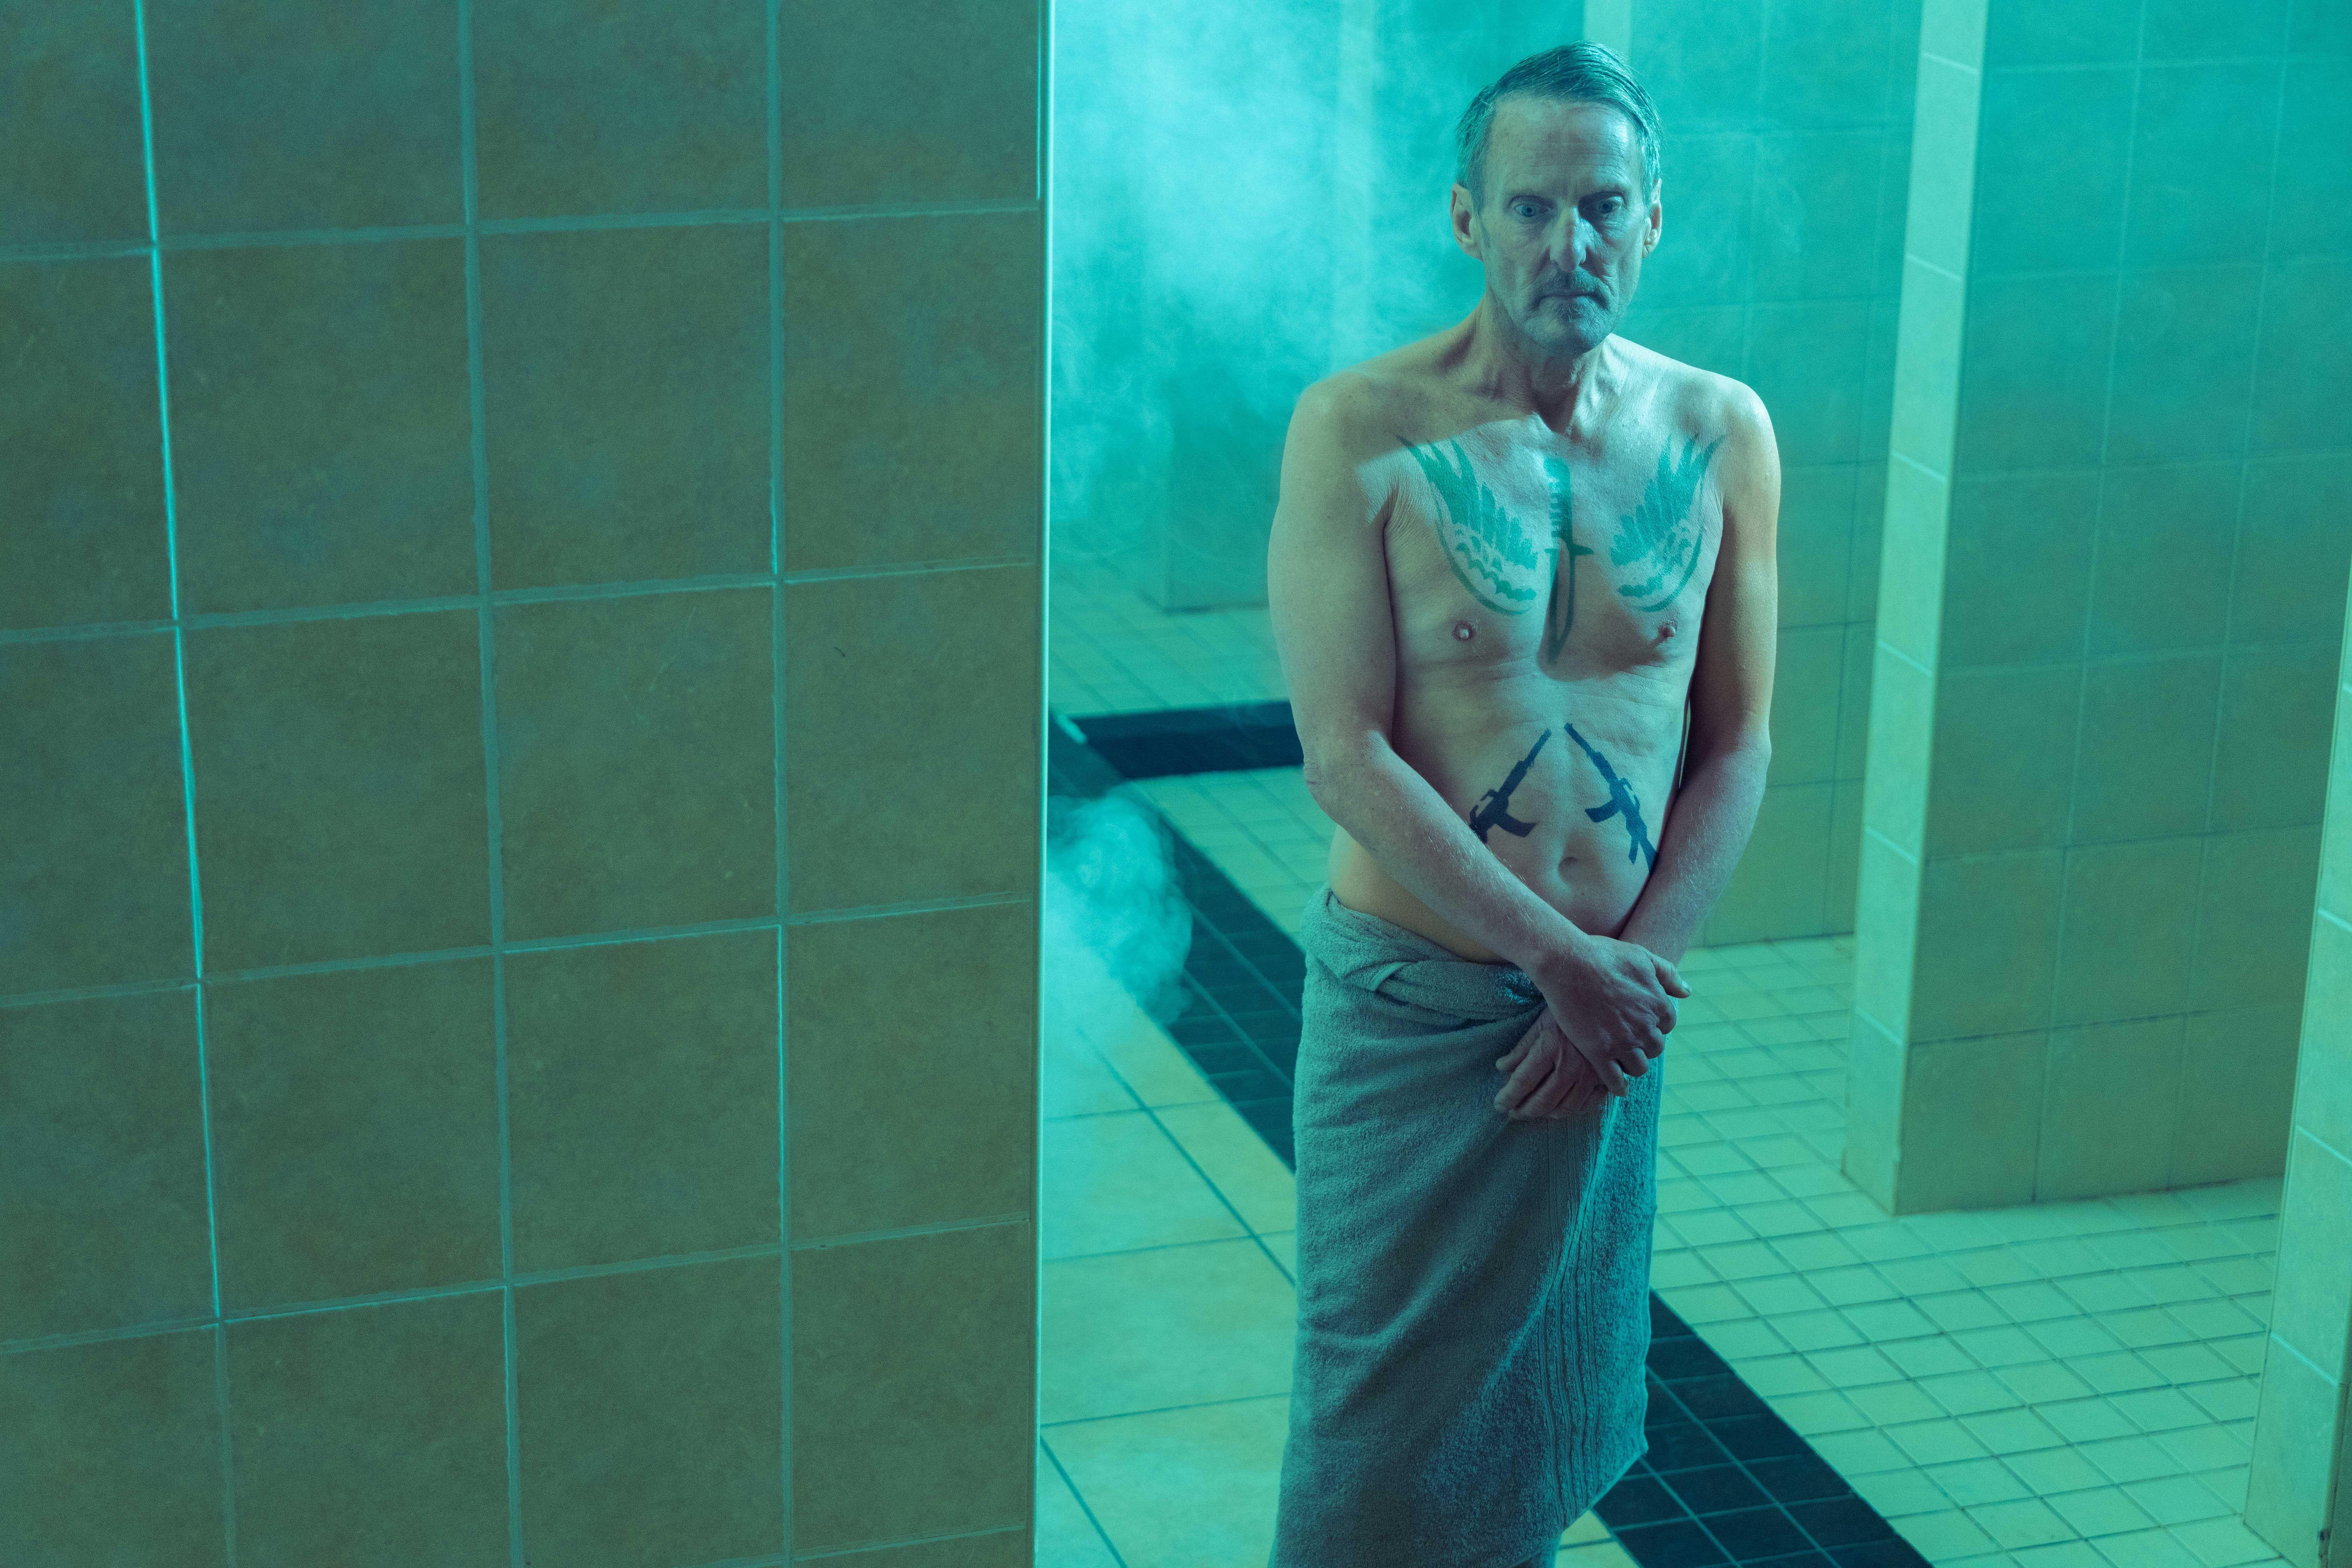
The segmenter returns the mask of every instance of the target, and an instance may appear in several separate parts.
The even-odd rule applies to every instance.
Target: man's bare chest
[[[1583,679],[1690,663],[1721,539],[1722,507],[1712,470],[1721,440],[1704,441],[1678,429],[1621,440],[1596,460],[1580,457],[1558,439],[1529,438],[1521,426],[1489,426],[1448,439],[1400,446],[1389,460],[1393,489],[1386,541],[1400,657],[1409,665],[1528,664],[1560,679]]]

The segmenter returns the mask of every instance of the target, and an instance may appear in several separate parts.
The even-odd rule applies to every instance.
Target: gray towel
[[[1270,1568],[1512,1568],[1532,1557],[1549,1565],[1559,1536],[1643,1455],[1649,1279],[1662,1058],[1599,1110],[1567,1120],[1510,1121],[1492,1106],[1506,1076],[1495,1068],[1541,1010],[1541,994],[1517,966],[1472,963],[1390,921],[1341,906],[1325,886],[1308,901],[1299,936],[1307,962],[1294,1106],[1297,1209],[1298,1319],[1290,1414]]]

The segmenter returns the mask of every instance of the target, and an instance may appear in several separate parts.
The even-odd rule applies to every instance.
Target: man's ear
[[[1471,257],[1479,257],[1481,241],[1477,210],[1470,200],[1467,187],[1457,183],[1451,187],[1449,194],[1449,228],[1458,247]]]

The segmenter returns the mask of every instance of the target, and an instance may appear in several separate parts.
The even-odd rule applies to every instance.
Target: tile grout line
[[[472,42],[472,0],[457,0],[457,24],[470,458],[484,778],[487,868],[498,1128],[499,1262],[503,1438],[507,1491],[508,1556],[513,1568],[525,1564],[520,1491],[519,1340],[515,1290],[508,952],[506,949],[500,776],[496,695],[496,618],[488,510],[487,411],[478,212],[477,121]]]
[[[187,699],[186,634],[183,626],[171,433],[169,364],[160,248],[154,245],[160,227],[155,172],[152,100],[143,0],[133,0],[133,17],[138,65],[144,199],[157,375],[157,409],[179,745],[187,854],[192,969],[194,975],[193,1016],[199,1080],[199,1118],[204,1151],[215,1402],[225,1568],[236,1568],[237,1558],[227,1357],[220,1261],[216,1156],[214,1143],[205,1011],[202,886],[196,828],[192,735]]]
[[[41,627],[0,628],[0,647],[49,642],[97,640],[226,627],[299,624],[325,620],[370,618],[472,609],[487,602],[493,609],[521,604],[572,602],[796,585],[821,583],[1034,567],[1035,557],[1017,554],[937,559],[793,572],[706,574],[677,578],[526,586],[436,597],[294,605],[252,610],[200,613],[164,620],[79,623]]]
[[[788,504],[783,479],[785,303],[781,20],[779,0],[762,0],[765,58],[762,68],[767,162],[770,416],[770,534],[772,776],[774,851],[777,1161],[780,1407],[779,1441],[780,1552],[789,1564],[796,1540],[793,1429],[793,1231],[791,1185],[792,1149],[788,1090],[791,1061],[790,952],[791,898],[791,842],[787,783],[786,611],[789,598],[783,556]]]
[[[509,954],[563,952],[586,947],[689,939],[727,933],[872,920],[1029,902],[1031,898],[1018,889],[954,898],[817,910],[780,920],[774,916],[741,918],[668,927],[638,927],[506,942],[502,950]],[[426,950],[206,973],[202,984],[212,985],[436,963],[491,955],[494,949],[488,943],[465,947]],[[63,1002],[131,996],[195,988],[198,980],[191,973],[167,979],[0,995],[0,1011]]]
[[[274,248],[357,244],[381,244],[461,237],[468,232],[499,236],[830,222],[850,222],[964,216],[1026,216],[1039,210],[1037,199],[1024,197],[930,204],[873,204],[820,207],[719,208],[488,219],[457,223],[369,226],[342,228],[183,233],[137,243],[116,240],[75,241],[0,247],[0,266],[114,259],[159,252]]]

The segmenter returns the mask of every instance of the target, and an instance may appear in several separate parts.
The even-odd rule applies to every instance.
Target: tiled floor
[[[1284,931],[1296,938],[1299,916],[1308,894],[1324,882],[1333,826],[1310,796],[1297,767],[1156,778],[1130,786],[1157,806],[1171,826],[1205,854]]]
[[[1048,702],[1055,711],[1073,716],[1262,700],[1286,697],[1265,605],[1169,614],[1153,605],[1108,567],[1057,550],[1053,555]]]
[[[1694,951],[1683,965],[1696,990],[1667,1054],[1654,1288],[1779,1414],[1933,1563],[2046,1568],[2215,1568],[2283,1561],[2239,1523],[2276,1232],[2278,1180],[2014,1209],[1888,1218],[1839,1173],[1849,939]],[[1040,1568],[1264,1563],[1271,1532],[1290,1368],[1294,1209],[1289,1172],[1158,1026],[1100,982],[1079,987],[1082,953],[1047,984],[1085,991],[1100,1004],[1048,1029],[1044,1071],[1043,1394],[1037,1540]],[[1160,780],[1139,787],[1286,930],[1321,870],[1325,828],[1292,770]],[[1591,1515],[1563,1540],[1562,1563],[1631,1562]]]

